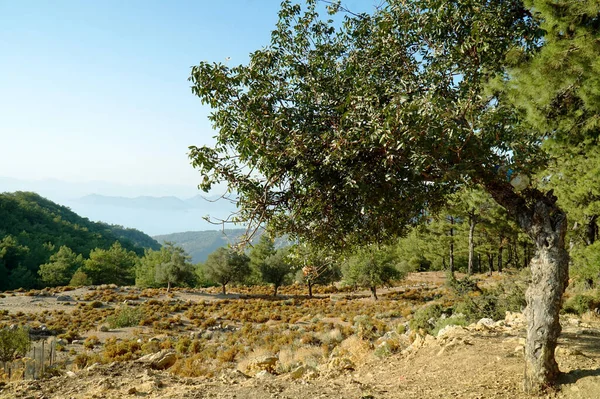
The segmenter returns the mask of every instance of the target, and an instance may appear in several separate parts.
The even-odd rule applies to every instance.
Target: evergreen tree
[[[249,264],[250,260],[247,256],[236,251],[230,248],[221,247],[209,255],[207,260],[203,266],[204,276],[210,280],[222,286],[222,294],[226,296],[226,285],[233,282],[241,282],[247,277],[250,272]]]
[[[115,284],[121,286],[133,284],[135,280],[135,266],[138,260],[136,254],[123,248],[117,240],[108,250],[100,249],[91,250],[89,259],[85,260],[82,271],[86,273],[95,285],[104,284]]]
[[[61,246],[57,252],[50,256],[50,262],[40,266],[38,273],[43,283],[50,286],[59,286],[68,284],[76,270],[80,268],[83,264],[83,258],[81,254],[77,255],[71,249],[66,246]]]
[[[161,249],[165,254],[161,262],[155,266],[155,281],[160,284],[167,284],[167,292],[169,292],[172,284],[182,284],[186,283],[191,284],[195,277],[193,265],[189,262],[189,257],[182,248],[176,246],[170,242],[166,242]]]

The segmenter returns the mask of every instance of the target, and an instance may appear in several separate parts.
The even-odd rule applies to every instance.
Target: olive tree
[[[270,45],[251,54],[248,65],[231,66],[203,62],[191,69],[192,91],[214,109],[210,117],[217,132],[215,146],[190,147],[191,163],[205,175],[200,188],[210,190],[213,185],[223,182],[238,196],[239,218],[253,226],[266,222],[275,231],[315,242],[331,242],[342,246],[358,242],[382,242],[400,234],[445,203],[447,195],[464,186],[479,184],[534,241],[536,253],[531,262],[532,282],[527,294],[527,332],[525,387],[531,393],[551,385],[559,374],[554,352],[560,329],[558,318],[563,293],[568,281],[568,255],[565,249],[566,216],[552,192],[543,192],[530,179],[548,160],[542,143],[553,138],[553,129],[542,129],[529,119],[506,86],[515,67],[535,57],[544,42],[539,18],[519,0],[497,1],[469,0],[391,0],[372,14],[347,14],[341,27],[318,16],[318,1],[310,0],[305,7],[284,0]]]

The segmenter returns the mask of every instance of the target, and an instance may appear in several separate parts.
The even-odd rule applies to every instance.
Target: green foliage
[[[0,193],[0,278],[0,290],[22,287],[31,288],[38,285],[40,281],[36,280],[40,265],[52,263],[50,257],[56,252],[56,248],[68,247],[76,254],[81,254],[85,259],[94,248],[108,249],[117,239],[125,249],[132,250],[141,255],[144,249],[129,242],[129,237],[136,237],[134,241],[154,246],[158,245],[154,240],[140,232],[90,221],[77,215],[68,208],[56,204],[34,193],[26,192],[16,192],[14,193]],[[58,280],[64,281],[64,277]]]
[[[295,270],[294,260],[290,256],[291,248],[284,248],[278,250],[273,254],[265,258],[262,262],[258,264],[258,267],[262,281],[269,284],[273,284],[274,288],[274,296],[276,296],[279,287],[287,283],[291,282],[292,276]]]
[[[87,286],[92,285],[92,280],[81,268],[76,270],[71,279],[69,283],[70,286],[76,287]]]
[[[567,299],[563,306],[563,310],[568,313],[576,314],[577,315],[581,315],[600,306],[600,301],[598,297],[593,295],[577,294]]]
[[[262,280],[260,269],[268,257],[274,255],[276,251],[274,240],[267,234],[263,234],[256,245],[253,245],[249,254],[251,273],[247,281],[252,284],[260,284]]]
[[[89,259],[85,260],[83,270],[91,279],[94,284],[108,284],[112,283],[118,285],[131,285],[134,281],[135,266],[138,260],[136,254],[123,248],[117,240],[108,250],[100,249],[95,249],[90,252]]]
[[[25,327],[21,327],[14,329],[7,329],[9,328],[0,329],[0,362],[9,362],[13,360],[18,356],[24,356],[29,350],[31,346],[31,342],[28,331]]]
[[[394,255],[390,248],[386,247],[381,249],[374,246],[368,246],[356,250],[347,260],[342,267],[343,279],[347,284],[370,288],[376,299],[376,287],[385,284],[391,284],[392,281],[404,278],[407,272],[406,270],[400,270],[395,267],[396,260]]]
[[[246,276],[250,273],[249,262],[249,258],[245,255],[239,253],[233,249],[220,247],[209,256],[206,262],[203,266],[203,273],[206,278],[222,286],[224,295],[226,292],[226,285],[232,282],[242,282]]]
[[[59,286],[68,284],[76,270],[78,270],[83,264],[83,257],[74,253],[71,249],[65,246],[61,246],[57,252],[50,256],[50,262],[39,266],[41,267],[38,272],[43,283],[50,286]]]
[[[166,242],[164,246],[158,251],[150,250],[146,250],[144,257],[141,258],[135,268],[136,280],[136,285],[140,287],[150,287],[169,286],[179,284],[193,284],[195,279],[194,266],[189,261],[189,257],[182,248],[176,246],[170,242]]]
[[[155,281],[160,284],[165,284],[170,288],[171,285],[178,284],[192,284],[195,276],[193,267],[189,260],[189,256],[180,247],[176,247],[173,243],[167,242],[163,247],[167,255],[166,260],[156,265],[155,274]]]
[[[436,322],[444,312],[444,308],[438,304],[433,304],[426,306],[422,307],[415,312],[411,320],[409,325],[411,330],[419,332],[432,333],[436,326]]]
[[[106,322],[110,328],[121,328],[137,326],[139,325],[144,316],[143,310],[135,307],[122,306],[115,310],[114,314],[106,318]]]

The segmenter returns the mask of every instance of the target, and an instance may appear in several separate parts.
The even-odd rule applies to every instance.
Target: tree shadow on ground
[[[574,384],[579,380],[588,377],[600,377],[600,365],[597,360],[600,356],[600,331],[593,329],[587,330],[583,329],[575,332],[565,332],[561,335],[558,346],[577,350],[576,355],[583,356],[591,361],[596,361],[599,367],[583,368],[577,368],[565,373],[561,373],[558,380],[558,384]]]

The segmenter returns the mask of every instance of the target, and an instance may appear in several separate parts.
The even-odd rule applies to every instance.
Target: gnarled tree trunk
[[[507,182],[487,181],[485,187],[498,203],[506,208],[533,240],[535,244],[535,254],[530,263],[532,279],[526,294],[527,306],[525,312],[527,323],[527,338],[525,353],[524,390],[530,393],[538,393],[553,385],[559,375],[559,371],[555,356],[555,349],[561,330],[559,319],[559,312],[561,308],[562,296],[568,284],[568,254],[565,247],[565,236],[567,228],[566,214],[556,204],[556,198],[552,192],[544,194],[535,189],[527,189],[521,193],[516,193]]]

